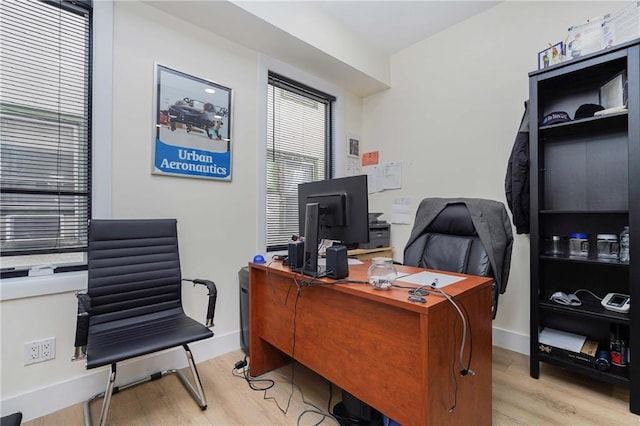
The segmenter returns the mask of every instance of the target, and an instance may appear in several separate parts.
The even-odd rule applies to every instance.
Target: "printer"
[[[358,245],[358,248],[363,249],[371,249],[384,247],[388,247],[390,244],[390,224],[383,220],[377,219],[384,213],[369,213],[369,243],[362,243]]]

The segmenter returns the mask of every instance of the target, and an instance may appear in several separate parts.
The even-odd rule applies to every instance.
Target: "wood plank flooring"
[[[233,365],[243,358],[243,352],[237,351],[207,361],[198,365],[208,401],[208,409],[202,412],[174,375],[128,389],[113,396],[108,419],[108,425],[316,425],[337,425],[334,419],[305,411],[318,409],[326,411],[329,403],[330,387],[327,381],[298,364],[286,366],[264,376],[275,380],[275,385],[266,392],[251,390],[245,379],[233,374]],[[539,381],[529,377],[529,357],[494,346],[493,353],[493,425],[640,425],[640,417],[628,412],[628,390],[577,375],[553,366],[542,364]],[[82,403],[40,418],[24,423],[29,426],[54,425],[84,425]],[[92,405],[93,420],[97,423],[101,403],[100,399]],[[331,406],[340,400],[340,391],[333,386]],[[296,386],[287,380],[293,375]],[[265,383],[255,383],[255,386],[264,387]]]

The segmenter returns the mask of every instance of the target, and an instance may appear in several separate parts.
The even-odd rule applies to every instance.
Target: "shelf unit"
[[[630,390],[630,411],[640,415],[640,309],[632,307],[628,315],[607,310],[589,292],[602,297],[611,292],[629,294],[632,301],[640,299],[640,39],[535,72],[529,74],[530,90],[531,260],[530,376],[539,378],[541,361],[612,384],[628,386]],[[610,330],[617,329],[625,333],[630,351],[628,366],[624,367],[614,366],[605,371],[546,353],[539,349],[539,332],[546,327],[581,335],[600,343],[600,349],[609,349]],[[544,126],[539,124],[544,116],[555,111],[565,111],[572,117],[579,106],[588,103],[599,104],[600,87],[622,72],[626,72],[627,111]],[[630,227],[630,262],[598,258],[595,252],[595,235],[600,234],[619,234],[626,224]],[[554,235],[568,236],[573,232],[589,233],[590,251],[587,257],[544,254],[544,239]],[[573,293],[580,289],[588,291],[578,293],[582,306],[563,306],[549,300],[555,291]]]

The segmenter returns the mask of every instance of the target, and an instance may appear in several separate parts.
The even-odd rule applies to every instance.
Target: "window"
[[[91,80],[91,4],[89,0],[57,0],[49,1],[16,0],[0,3],[0,130],[0,250],[3,268],[13,267],[21,270],[37,264],[62,265],[72,263],[84,263],[87,243],[87,224],[90,217],[91,161],[90,142]]]
[[[267,138],[266,197],[266,239],[267,251],[284,250],[292,235],[299,233],[297,187],[299,183],[325,179],[332,177],[333,169],[331,158],[333,142],[332,127],[332,109],[334,97],[273,73],[269,73],[267,100]]]

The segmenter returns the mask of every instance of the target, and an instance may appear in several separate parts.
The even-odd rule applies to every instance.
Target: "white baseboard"
[[[108,366],[88,372],[84,375],[2,400],[1,404],[3,416],[20,410],[23,414],[23,421],[28,421],[85,401],[91,397],[105,390],[108,373]],[[175,348],[158,354],[119,364],[116,385],[120,385],[144,378],[158,371],[174,368],[183,368],[187,366],[187,361],[181,348]],[[196,342],[190,346],[195,360],[199,363],[226,353],[240,349],[240,330],[224,335],[217,335],[212,339]],[[529,336],[494,327],[492,332],[494,345],[527,355],[529,354]]]
[[[529,336],[498,328],[493,327],[492,332],[493,345],[501,347],[516,352],[521,353],[528,356],[530,353],[530,343]]]
[[[19,411],[23,412],[23,421],[28,421],[85,401],[97,394],[104,392],[107,382],[109,366],[89,371],[84,375],[2,400],[0,404],[3,416]],[[178,347],[153,355],[118,364],[116,385],[121,385],[145,378],[158,371],[188,367],[188,363],[182,348]],[[240,331],[223,335],[217,335],[210,339],[199,341],[189,345],[196,362],[200,363],[226,353],[240,349]]]

